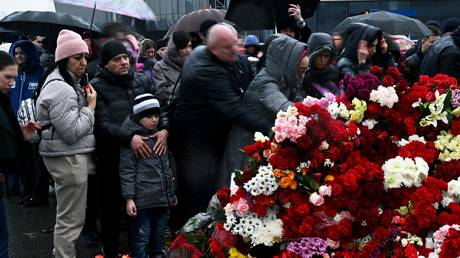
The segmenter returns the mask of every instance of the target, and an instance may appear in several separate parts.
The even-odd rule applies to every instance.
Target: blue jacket
[[[21,40],[16,42],[10,47],[9,54],[14,57],[14,50],[19,46],[26,55],[26,64],[19,72],[14,86],[11,90],[10,94],[10,98],[12,105],[13,112],[16,114],[20,106],[21,101],[32,97],[34,92],[42,78],[44,71],[40,63],[39,55],[37,49],[33,43],[29,41],[25,40]]]

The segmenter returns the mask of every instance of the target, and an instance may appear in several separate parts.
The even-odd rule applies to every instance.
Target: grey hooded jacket
[[[284,35],[280,35],[279,37],[271,42],[267,52],[266,65],[250,84],[244,96],[244,101],[248,106],[250,111],[261,114],[272,122],[274,122],[277,112],[281,110],[285,110],[291,105],[293,101],[301,101],[305,96],[299,85],[297,77],[297,72],[302,53],[308,46],[303,43]]]
[[[94,111],[87,106],[87,101],[83,90],[78,83],[71,85],[67,84],[56,68],[45,80],[44,87],[40,93],[36,103],[37,120],[43,124],[51,123],[51,127],[42,131],[42,138],[39,147],[39,153],[43,156],[48,157],[63,156],[93,152],[95,148],[95,139],[93,133],[94,121]]]
[[[134,199],[136,205],[138,209],[156,207],[168,207],[172,205],[176,187],[175,170],[175,164],[171,154],[161,155],[161,156],[153,154],[147,159],[137,159],[131,149],[126,147],[121,147],[120,152],[120,157],[119,170],[121,181],[122,196],[126,199]],[[133,122],[129,116],[128,116],[122,125],[123,129],[135,132],[140,135],[147,136],[151,134],[139,124]],[[152,138],[145,142],[152,149],[155,143]]]
[[[302,100],[306,96],[304,91],[299,88],[297,80],[297,69],[300,62],[302,53],[307,46],[306,44],[298,41],[287,36],[281,35],[270,43],[267,54],[266,61],[266,65],[250,84],[244,96],[244,100],[249,112],[255,115],[264,117],[268,123],[273,125],[277,114],[281,110],[286,110],[293,102]],[[230,175],[237,169],[243,169],[246,158],[240,150],[246,145],[251,144],[253,140],[254,131],[234,124],[230,133],[227,139],[226,149],[224,155],[224,161],[221,169],[221,173],[219,185],[228,185],[230,182]]]

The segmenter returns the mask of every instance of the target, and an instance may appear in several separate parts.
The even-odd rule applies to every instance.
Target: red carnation
[[[389,86],[393,86],[395,83],[395,82],[394,78],[388,75],[385,75],[382,82],[383,82],[383,85],[387,87]]]
[[[460,120],[453,120],[451,124],[451,134],[455,136],[456,136],[460,134]]]

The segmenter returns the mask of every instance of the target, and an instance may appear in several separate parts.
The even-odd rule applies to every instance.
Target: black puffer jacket
[[[426,75],[433,76],[438,73],[442,73],[457,78],[460,82],[460,27],[450,36],[445,36],[433,45],[427,52],[424,57],[420,66],[419,75]]]
[[[151,80],[143,74],[130,72],[128,76],[117,76],[113,74],[105,69],[98,67],[98,71],[95,78],[91,82],[97,93],[97,102],[95,116],[95,124],[94,133],[96,137],[96,152],[99,158],[107,159],[111,162],[115,162],[118,158],[120,145],[128,147],[134,133],[120,127],[127,116],[131,114],[134,98],[138,95],[145,93],[154,93]],[[160,128],[167,128],[167,116],[162,116],[160,123]]]
[[[126,147],[121,147],[120,154],[120,172],[122,196],[126,199],[133,198],[138,209],[154,207],[168,207],[172,205],[176,188],[175,183],[175,168],[174,161],[170,153],[163,155],[152,155],[146,159],[137,159],[131,149]],[[132,131],[144,136],[148,136],[150,132],[137,123],[133,122],[128,116],[122,125],[122,129],[128,131]],[[150,139],[145,142],[151,149],[155,144],[155,139]]]

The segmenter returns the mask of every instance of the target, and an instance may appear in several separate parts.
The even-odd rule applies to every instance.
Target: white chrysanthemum
[[[273,170],[271,165],[266,166],[261,166],[259,167],[257,175],[252,178],[247,182],[243,186],[245,190],[249,192],[254,196],[260,195],[262,194],[267,196],[271,194],[278,189],[279,185],[278,181],[273,174]]]
[[[275,239],[281,239],[283,234],[283,225],[282,220],[278,219],[273,220],[269,219],[265,219],[261,222],[263,223],[257,227],[254,232],[253,236],[251,237],[252,243],[252,245],[255,245],[262,244],[266,246],[272,246],[274,242]]]
[[[414,141],[418,141],[423,143],[425,144],[427,143],[424,137],[422,135],[421,137],[417,135],[412,135],[406,140],[407,139],[403,139],[398,142],[398,146],[402,147]]]
[[[377,123],[378,125],[378,121],[377,121],[373,119],[367,119],[361,123],[365,126],[368,127],[369,130],[372,130]]]
[[[384,184],[385,190],[393,188],[398,188],[403,185],[406,187],[413,187],[411,186],[419,187],[422,185],[423,179],[428,176],[429,166],[423,159],[418,157],[414,160],[409,158],[404,158],[397,156],[398,157],[388,160],[383,164],[382,169],[384,172]]]
[[[370,94],[370,100],[380,104],[380,106],[385,107],[392,108],[394,104],[398,102],[399,100],[398,96],[394,87],[389,87],[379,86],[377,90],[372,90]]]

